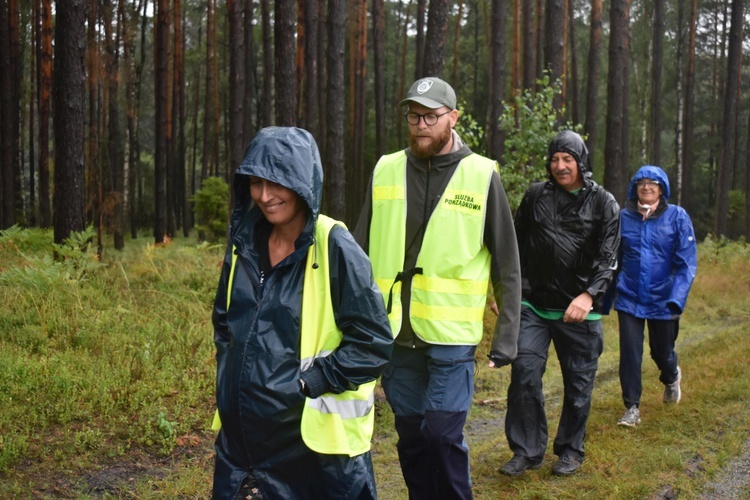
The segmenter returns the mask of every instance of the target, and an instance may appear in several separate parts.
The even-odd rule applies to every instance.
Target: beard
[[[452,127],[445,125],[441,131],[435,133],[427,144],[421,144],[413,134],[409,130],[408,138],[412,154],[417,157],[423,159],[430,158],[438,154],[446,145],[451,140],[452,134]],[[433,129],[437,128],[437,124]]]

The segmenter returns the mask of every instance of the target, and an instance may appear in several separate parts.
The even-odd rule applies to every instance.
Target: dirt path
[[[700,499],[720,499],[722,500],[745,499],[750,497],[750,438],[745,442],[745,446],[742,454],[732,460],[729,464],[718,476],[715,481],[707,484]]]

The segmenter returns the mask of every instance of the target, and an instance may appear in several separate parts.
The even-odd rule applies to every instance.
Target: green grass
[[[211,488],[213,433],[208,429],[213,412],[214,366],[210,311],[223,253],[222,246],[199,245],[195,239],[177,239],[164,246],[154,246],[148,236],[128,242],[122,254],[106,247],[103,262],[98,262],[93,251],[67,253],[65,262],[52,261],[52,235],[50,231],[12,229],[0,235],[0,429],[0,497],[65,497],[206,498]],[[525,498],[645,498],[672,490],[683,498],[695,498],[731,459],[742,453],[750,430],[748,360],[750,345],[746,337],[750,320],[750,248],[747,244],[708,240],[700,245],[699,274],[682,321],[678,349],[683,375],[683,401],[677,406],[663,406],[657,370],[645,352],[642,422],[635,430],[614,425],[623,412],[617,375],[618,347],[616,316],[605,318],[605,350],[600,361],[586,443],[587,460],[578,475],[560,479],[549,474],[554,460],[550,444],[543,468],[513,479],[496,472],[510,456],[503,428],[509,370],[486,367],[487,338],[478,351],[475,401],[465,430],[471,451],[473,489],[478,500],[514,496]],[[381,499],[407,498],[396,455],[392,412],[378,391],[373,460]],[[562,393],[559,367],[552,352],[544,381],[551,437],[556,431]]]

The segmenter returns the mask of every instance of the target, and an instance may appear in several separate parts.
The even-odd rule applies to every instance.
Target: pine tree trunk
[[[536,48],[534,2],[530,0],[523,0],[522,5],[523,43],[523,90],[533,90],[535,86],[536,76]]]
[[[275,9],[274,37],[275,45],[275,70],[274,74],[276,98],[276,123],[280,126],[295,126],[297,122],[297,76],[295,64],[296,52],[295,40],[296,12],[296,0],[275,0]]]
[[[661,96],[664,35],[665,25],[664,15],[665,7],[664,0],[654,0],[652,50],[651,83],[650,115],[649,162],[654,165],[661,165],[661,133],[662,121]]]
[[[424,66],[423,68],[424,76],[442,76],[444,68],[444,57],[448,19],[450,7],[448,0],[430,0],[427,25],[427,30],[425,40],[425,47],[430,49],[424,51]]]
[[[384,60],[385,54],[384,31],[384,0],[372,0],[373,38],[374,68],[375,120],[375,146],[374,157],[379,158],[385,151],[385,118],[386,114],[385,93],[385,75]]]
[[[273,121],[272,114],[272,105],[273,101],[272,88],[274,69],[273,40],[273,29],[271,23],[269,0],[260,0],[261,10],[263,50],[263,85],[261,105],[261,115],[262,127],[266,127],[272,125]]]
[[[586,104],[586,109],[585,128],[587,135],[587,144],[589,151],[589,157],[593,158],[595,153],[597,133],[598,129],[597,120],[599,116],[599,78],[600,58],[602,31],[602,0],[591,0],[590,37],[588,60],[588,70]]]
[[[615,197],[620,204],[624,203],[627,192],[627,185],[626,172],[628,160],[627,125],[627,92],[629,37],[629,0],[612,0],[610,7],[610,17],[611,29],[609,47],[609,70],[607,90],[607,119],[606,128],[604,185]]]
[[[564,70],[565,56],[564,36],[565,30],[566,14],[564,0],[546,0],[545,19],[544,52],[544,63],[545,67],[550,73],[550,81],[553,82],[560,80],[564,87],[565,84],[565,74]],[[558,111],[562,108],[564,101],[564,95],[556,95],[553,100],[553,106],[558,115],[558,121],[563,121]]]
[[[165,182],[166,178],[167,124],[168,50],[169,22],[169,0],[156,0],[156,27],[154,36],[155,50],[154,72],[155,122],[154,181],[155,214],[154,227],[154,238],[156,243],[163,243],[166,235],[166,201]]]
[[[731,171],[735,149],[737,110],[738,103],[737,92],[741,59],[742,42],[743,4],[742,0],[732,0],[731,20],[727,60],[727,69],[723,99],[723,115],[721,131],[721,144],[719,152],[718,177],[716,195],[716,212],[714,224],[714,234],[718,236],[729,236],[728,231],[729,194],[731,182]]]
[[[415,44],[415,56],[414,81],[424,76],[436,76],[434,75],[429,75],[424,72],[425,44],[425,24],[426,0],[417,0],[417,10],[415,18],[416,23]]]
[[[504,92],[505,86],[505,45],[506,13],[507,9],[506,0],[492,0],[491,7],[490,78],[489,84],[490,94],[490,109],[487,127],[489,134],[488,151],[490,158],[498,161],[502,159],[504,147],[504,138],[499,126],[499,118],[502,112],[502,102],[505,98]]]
[[[79,232],[85,230],[84,203],[85,199],[84,158],[84,118],[85,72],[84,66],[85,44],[86,0],[57,0],[56,6],[54,77],[54,152],[55,156],[53,213],[54,241],[61,244],[73,232]]]
[[[39,171],[39,222],[41,227],[50,227],[52,222],[50,202],[49,138],[50,126],[50,101],[52,89],[52,0],[41,0],[41,33],[40,42],[37,48],[39,53],[37,58],[38,68],[38,101],[39,127],[38,131],[39,157],[38,165]]]
[[[328,45],[327,70],[328,76],[326,118],[327,127],[326,142],[327,159],[324,164],[326,176],[328,198],[330,202],[330,216],[341,221],[345,217],[346,205],[346,188],[344,156],[344,91],[344,60],[346,32],[346,3],[342,0],[328,0]]]

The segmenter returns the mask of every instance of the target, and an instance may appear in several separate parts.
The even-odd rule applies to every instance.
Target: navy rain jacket
[[[697,255],[695,235],[690,217],[682,207],[666,203],[671,193],[667,175],[661,168],[654,166],[642,166],[631,180],[628,193],[629,201],[620,213],[621,223],[621,268],[617,279],[615,309],[639,318],[667,320],[681,314],[684,309],[697,269]],[[662,196],[655,212],[644,221],[637,209],[637,182],[642,179],[657,180],[662,188]]]
[[[329,234],[329,264],[332,299],[336,322],[343,335],[340,347],[327,357],[317,358],[313,366],[304,373],[300,371],[300,317],[304,275],[316,269],[305,266],[308,248],[314,244],[314,228],[320,209],[323,175],[318,149],[311,135],[302,129],[269,127],[260,131],[249,145],[245,158],[236,171],[234,180],[235,204],[231,220],[230,243],[227,248],[213,310],[214,337],[217,350],[217,404],[222,424],[216,443],[215,498],[231,498],[251,469],[283,467],[285,462],[310,452],[302,442],[300,424],[305,397],[299,379],[304,379],[311,398],[327,392],[339,393],[376,379],[391,356],[392,338],[382,296],[374,282],[370,261],[345,228],[336,225]],[[307,224],[295,244],[295,251],[277,265],[260,288],[259,256],[254,243],[254,234],[258,227],[269,224],[258,207],[250,200],[249,175],[269,180],[295,191],[309,207]],[[233,245],[238,255],[231,294],[231,305],[227,312],[227,290]],[[225,490],[216,492],[216,484]],[[326,257],[318,252],[316,259]]]

